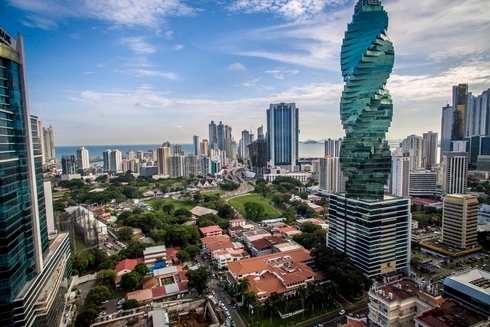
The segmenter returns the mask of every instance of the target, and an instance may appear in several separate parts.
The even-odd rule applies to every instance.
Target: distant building
[[[90,167],[89,156],[89,151],[83,146],[77,150],[77,162],[76,160],[77,166],[77,170],[84,170],[89,168]]]
[[[54,139],[54,132],[52,126],[47,127],[49,128],[42,128],[42,136],[43,152],[44,160],[46,160],[42,163],[45,164],[52,162],[56,162],[55,144]]]
[[[72,175],[76,173],[76,160],[74,155],[62,155],[61,159],[62,173],[64,175]]]
[[[422,150],[422,166],[426,169],[431,169],[433,165],[437,164],[437,154],[438,138],[438,134],[431,131],[423,134],[422,139],[423,137]]]
[[[442,188],[443,194],[465,194],[467,190],[467,182],[468,160],[468,152],[446,152],[443,156],[443,181]]]
[[[336,139],[332,139],[328,138],[330,139],[324,141],[324,156],[327,157],[329,156],[335,158],[339,157],[343,138]]]
[[[396,155],[392,155],[392,163],[391,184],[390,193],[396,196],[405,197],[409,196],[409,186],[410,164],[410,157],[406,156]]]
[[[81,206],[73,206],[65,208],[65,216],[67,220],[73,223],[76,231],[83,236],[84,242],[87,246],[99,245],[107,235],[107,225],[95,218],[95,215],[89,210]]]
[[[416,171],[410,172],[409,177],[409,191],[408,189],[409,196],[416,197],[433,197],[440,194],[440,191],[437,187],[437,172],[421,169]]]
[[[170,147],[167,147],[164,146],[157,148],[157,153],[158,173],[159,175],[163,175],[165,176],[170,174]]]
[[[199,136],[195,135],[193,137],[194,153],[195,156],[199,156],[200,155],[199,151],[200,149]]]
[[[345,191],[345,182],[343,174],[340,168],[339,157],[328,157],[324,158],[319,158],[319,187],[320,193],[324,194],[324,193],[328,194],[337,192],[341,192]]]
[[[299,130],[299,109],[297,108],[295,103],[280,103],[278,104],[271,104],[267,112],[267,139],[269,158],[269,165],[272,167],[286,167],[291,171],[295,171],[298,158]]]

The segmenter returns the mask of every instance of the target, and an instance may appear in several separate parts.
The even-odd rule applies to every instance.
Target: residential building
[[[453,119],[453,123],[451,135],[451,141],[456,141],[463,140],[467,136],[466,129],[467,113],[468,91],[468,84],[458,84],[457,86],[453,86],[453,106],[455,109]]]
[[[423,134],[422,139],[423,137],[422,150],[422,167],[429,170],[433,167],[432,166],[438,163],[437,158],[438,134],[431,131]]]
[[[336,158],[340,156],[340,151],[342,143],[343,138],[336,139],[332,139],[328,138],[330,139],[324,141],[324,156],[326,157],[330,156],[331,157]]]
[[[158,171],[158,175],[162,175],[166,176],[170,174],[170,147],[167,147],[164,146],[157,148],[157,155]]]
[[[266,140],[262,138],[259,138],[248,146],[248,153],[249,157],[248,164],[252,171],[258,174],[263,174],[267,168],[268,153],[267,144]]]
[[[242,218],[236,218],[238,219],[233,219],[229,220],[229,225],[230,227],[234,227],[241,226],[242,227],[246,225],[246,219]]]
[[[257,133],[257,140],[265,140],[264,129],[262,125],[259,128],[258,126]]]
[[[120,282],[123,275],[132,271],[133,271],[137,264],[141,263],[145,263],[143,258],[138,258],[136,259],[125,259],[121,261],[117,264],[116,265],[114,269],[116,272],[115,284],[118,285]]]
[[[226,269],[229,263],[250,258],[249,254],[245,250],[241,249],[230,249],[226,250],[217,250],[212,253],[212,261],[215,266],[219,269]]]
[[[264,229],[259,228],[255,229],[256,230],[245,232],[243,234],[243,242],[247,248],[251,248],[251,241],[257,240],[262,238],[266,236],[271,236],[271,233],[270,233]]]
[[[201,154],[199,153],[200,149],[199,136],[195,135],[193,137],[194,153],[192,153],[196,156],[198,156]]]
[[[43,148],[42,148],[44,159],[44,160],[43,164],[47,164],[52,162],[56,162],[55,146],[54,139],[54,132],[52,126],[47,127],[49,128],[42,128],[42,142]]]
[[[110,168],[109,170],[113,172],[118,173],[122,172],[122,152],[116,149],[110,152]]]
[[[473,195],[459,194],[449,194],[444,197],[443,207],[442,228],[442,239],[444,243],[449,244],[461,249],[468,249],[477,245],[477,230],[479,203],[477,196]]]
[[[104,172],[110,172],[111,165],[110,160],[110,155],[111,151],[112,150],[108,149],[103,152],[103,168]]]
[[[199,156],[208,156],[209,154],[209,143],[207,139],[203,139],[202,143],[201,141],[200,144],[200,151]]]
[[[61,323],[71,282],[71,256],[69,235],[64,233],[56,234],[52,215],[48,216],[47,206],[52,206],[52,202],[45,198],[42,169],[43,161],[38,118],[30,114],[23,37],[19,33],[16,40],[0,27],[0,94],[0,124],[3,130],[8,131],[8,137],[0,137],[0,145],[2,149],[2,159],[0,163],[0,260],[0,325],[4,327],[46,327],[57,326]]]
[[[200,228],[199,230],[202,236],[205,237],[209,237],[218,236],[223,234],[223,231],[219,226],[215,225],[213,226],[209,226]]]
[[[392,163],[391,184],[390,193],[396,196],[405,197],[409,196],[409,179],[411,162],[411,158],[407,156],[399,155],[392,155]]]
[[[287,168],[292,172],[296,171],[298,156],[299,132],[299,108],[297,108],[295,103],[283,103],[271,104],[267,112],[267,140],[269,165],[272,167],[283,167]]]
[[[480,269],[471,269],[471,270],[449,276],[444,279],[442,287],[443,287],[442,294],[445,299],[454,299],[474,311],[487,317],[490,317],[490,295],[488,292],[490,288],[490,272]]]
[[[242,278],[246,278],[249,282],[249,292],[256,293],[260,302],[265,302],[268,297],[273,293],[282,294],[286,296],[293,296],[301,285],[306,285],[317,282],[321,282],[324,278],[324,274],[318,271],[314,271],[311,267],[314,261],[308,250],[302,248],[289,251],[281,252],[242,260],[228,263],[228,270],[226,274],[228,282],[235,285]]]
[[[443,167],[443,179],[442,190],[443,194],[465,194],[467,189],[468,152],[444,152],[442,163]]]
[[[248,148],[251,143],[253,142],[252,137],[253,139],[253,134],[252,134],[247,130],[243,130],[241,134],[241,139],[239,144],[240,152],[240,156],[245,163],[246,163],[249,157],[249,152]]]
[[[77,170],[84,170],[89,168],[90,167],[89,158],[89,151],[85,148],[83,146],[77,150],[77,160],[76,162]]]
[[[411,135],[404,139],[401,143],[401,149],[405,151],[408,155],[410,159],[410,171],[417,170],[423,166],[422,162],[423,156],[423,138],[419,136],[415,135]]]
[[[196,177],[200,175],[199,167],[198,162],[198,157],[194,155],[189,155],[185,157],[184,158],[184,169],[183,176],[186,177]]]
[[[209,125],[209,144],[211,147],[212,148],[217,147],[218,143],[217,128],[216,123],[215,125],[214,121],[210,121],[212,122]],[[204,153],[202,154],[206,154],[208,153]]]
[[[288,241],[282,238],[275,236],[264,236],[264,237],[250,242],[250,249],[252,257],[261,256],[269,254],[275,252],[275,245],[280,244],[289,243]]]
[[[62,170],[62,174],[65,175],[72,175],[76,173],[76,160],[74,155],[62,155],[61,162]]]
[[[174,155],[169,157],[169,174],[170,178],[175,178],[184,176],[184,161],[185,157],[181,155]]]
[[[422,287],[412,280],[407,278],[398,281],[392,282],[382,286],[373,285],[369,292],[369,313],[368,318],[371,326],[396,327],[410,327],[414,326],[413,320],[418,313],[432,308],[444,302],[444,299],[439,295],[433,294],[433,287],[429,285]]]
[[[468,93],[467,121],[467,137],[478,136],[485,136],[490,135],[490,89],[488,89],[480,95],[475,97],[472,93]]]
[[[441,133],[440,156],[440,160],[442,163],[443,154],[452,150],[451,145],[452,137],[451,139],[455,108],[448,104],[442,108],[441,121]]]
[[[336,192],[345,192],[345,180],[342,172],[340,166],[339,157],[327,157],[325,158],[319,158],[319,187],[320,193],[324,193],[328,194]]]

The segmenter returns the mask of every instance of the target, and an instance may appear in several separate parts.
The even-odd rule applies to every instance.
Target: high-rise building
[[[252,134],[247,130],[243,130],[241,134],[241,138],[239,147],[240,149],[240,156],[242,159],[244,163],[246,163],[249,157],[249,151],[248,146],[253,142],[252,140],[253,134]]]
[[[260,126],[257,130],[257,140],[264,140],[265,138],[263,126]]]
[[[185,157],[180,155],[174,155],[169,157],[169,174],[170,178],[175,178],[184,176],[184,161]]]
[[[52,205],[52,199],[46,199],[43,186],[42,161],[42,151],[39,139],[43,135],[37,135],[39,120],[30,114],[24,52],[23,37],[19,34],[16,40],[0,27],[0,93],[5,96],[0,96],[0,126],[7,129],[10,137],[0,138],[0,144],[3,150],[0,164],[0,248],[0,326],[7,327],[58,326],[61,321],[65,305],[65,297],[71,277],[70,250],[70,242],[67,234],[50,234],[48,219],[54,219],[46,215],[46,205]]]
[[[198,161],[199,169],[199,175],[204,177],[208,176],[211,172],[211,163],[210,158],[206,155],[202,155],[204,156],[199,157]]]
[[[198,161],[198,157],[194,155],[189,155],[185,157],[184,162],[184,177],[188,177],[192,176],[196,177],[200,174]]]
[[[249,155],[249,159],[248,164],[251,170],[259,174],[263,174],[267,166],[267,158],[268,160],[267,153],[268,155],[267,148],[267,144],[265,139],[258,139],[248,146]]]
[[[345,184],[342,171],[341,171],[338,157],[332,157],[328,156],[325,158],[319,158],[319,187],[322,192],[331,193],[345,192]]]
[[[345,177],[347,177],[345,194],[330,194],[329,219],[329,232],[327,236],[327,246],[337,249],[347,254],[366,276],[371,277],[394,272],[402,272],[408,275],[410,255],[410,199],[384,195],[384,187],[391,172],[391,152],[385,136],[392,119],[393,109],[391,97],[385,86],[393,67],[394,59],[394,48],[387,34],[388,17],[379,0],[359,0],[356,4],[352,21],[348,26],[342,46],[341,55],[341,68],[345,83],[340,106],[341,120],[346,134],[343,140],[340,153],[340,165]]]
[[[401,142],[401,149],[405,150],[408,154],[410,159],[410,170],[413,171],[418,169],[422,167],[423,149],[423,141],[422,137],[415,135],[410,135]]]
[[[343,138],[336,139],[332,139],[328,138],[330,139],[324,141],[324,155],[325,157],[329,156],[334,157],[339,157],[340,155],[340,151],[342,143]]]
[[[56,162],[55,145],[54,140],[54,132],[52,126],[47,127],[49,128],[42,128],[42,134],[43,154],[45,158],[45,162],[43,162],[43,164],[52,163],[52,162]]]
[[[195,156],[199,156],[200,145],[199,140],[199,136],[195,135],[193,137],[194,153]]]
[[[116,149],[110,152],[110,171],[118,173],[122,172],[122,152],[119,150]]]
[[[135,155],[133,151],[131,150],[129,150],[126,155],[126,159],[129,160],[133,160],[135,159]]]
[[[201,141],[200,144],[200,151],[199,155],[202,156],[206,155],[207,157],[209,154],[209,143],[207,139],[203,139],[202,143]]]
[[[218,144],[217,131],[217,127],[213,120],[209,125],[209,130],[208,128],[209,133],[209,137],[208,141],[212,148],[213,146]]]
[[[444,107],[442,107],[441,124],[441,133],[440,156],[440,160],[442,163],[443,153],[451,151],[451,141],[452,129],[454,118],[455,108],[448,104]]]
[[[108,149],[103,152],[103,166],[104,172],[109,172],[111,167],[110,159],[111,151],[112,150]]]
[[[478,136],[490,136],[490,88],[478,96],[472,96],[470,92],[468,95],[467,118],[467,137]]]
[[[82,146],[81,148],[77,149],[77,162],[76,160],[77,166],[77,170],[84,170],[89,168],[90,166],[89,153],[88,149],[87,149]]]
[[[409,184],[410,162],[410,157],[401,155],[394,155],[392,158],[392,168],[390,188],[390,193],[396,196],[403,197],[407,197],[409,194]]]
[[[62,155],[61,160],[62,174],[65,175],[71,175],[76,173],[76,160],[74,155]]]
[[[174,144],[173,151],[173,155],[176,155],[181,156],[185,155],[184,151],[182,150],[182,146],[177,144],[175,146]]]
[[[426,169],[431,169],[431,167],[437,163],[437,154],[438,138],[438,134],[431,131],[423,134],[422,139],[423,137],[422,150],[422,166]]]
[[[158,173],[160,175],[169,175],[170,173],[170,147],[164,146],[157,148],[157,153]]]
[[[477,245],[477,230],[479,203],[477,196],[473,195],[459,194],[452,194],[444,196],[443,207],[442,230],[442,239],[444,243],[452,245],[462,249],[467,249]]]
[[[274,167],[281,166],[285,168],[289,166],[291,171],[295,171],[297,166],[299,138],[299,108],[297,108],[295,103],[280,103],[278,104],[271,104],[267,112],[267,138],[269,157],[269,165]]]
[[[225,125],[224,125],[221,120],[218,125],[216,127],[217,143],[218,149],[223,150],[225,150],[225,145],[224,147],[225,141],[224,143],[225,137]]]
[[[451,140],[454,141],[464,140],[466,136],[466,120],[467,110],[466,110],[468,98],[468,84],[458,84],[457,86],[453,86],[453,107],[455,108],[451,136]]]
[[[443,168],[443,179],[442,190],[443,194],[465,194],[467,187],[468,156],[468,152],[446,152],[443,156],[443,160],[442,164]]]

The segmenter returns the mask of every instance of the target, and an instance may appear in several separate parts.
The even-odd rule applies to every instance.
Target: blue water
[[[107,149],[114,150],[118,150],[122,152],[123,157],[125,157],[127,152],[131,149],[135,154],[139,150],[146,152],[150,150],[155,150],[162,145],[160,144],[142,144],[138,145],[107,145],[85,146],[85,147],[89,152],[89,158],[94,159],[98,157],[102,158],[103,154]],[[324,147],[323,143],[311,144],[307,144],[299,143],[299,157],[324,157]],[[57,161],[61,163],[61,155],[76,155],[76,151],[82,146],[55,146]],[[193,144],[180,144],[186,155],[195,153]],[[173,143],[171,146],[172,150],[171,153],[173,153]]]

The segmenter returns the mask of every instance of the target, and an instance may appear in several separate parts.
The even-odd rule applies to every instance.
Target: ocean
[[[96,158],[102,158],[103,154],[107,149],[114,150],[118,150],[122,152],[123,157],[125,157],[127,152],[131,150],[135,153],[139,150],[146,152],[150,150],[155,150],[162,145],[160,144],[142,144],[138,145],[106,145],[84,146],[89,152],[89,158],[92,160]],[[324,148],[323,143],[311,144],[307,144],[299,143],[299,157],[323,157],[324,153]],[[55,146],[57,161],[61,163],[61,155],[76,155],[76,151],[82,146]],[[190,154],[194,152],[194,148],[193,144],[180,144],[186,155]]]

